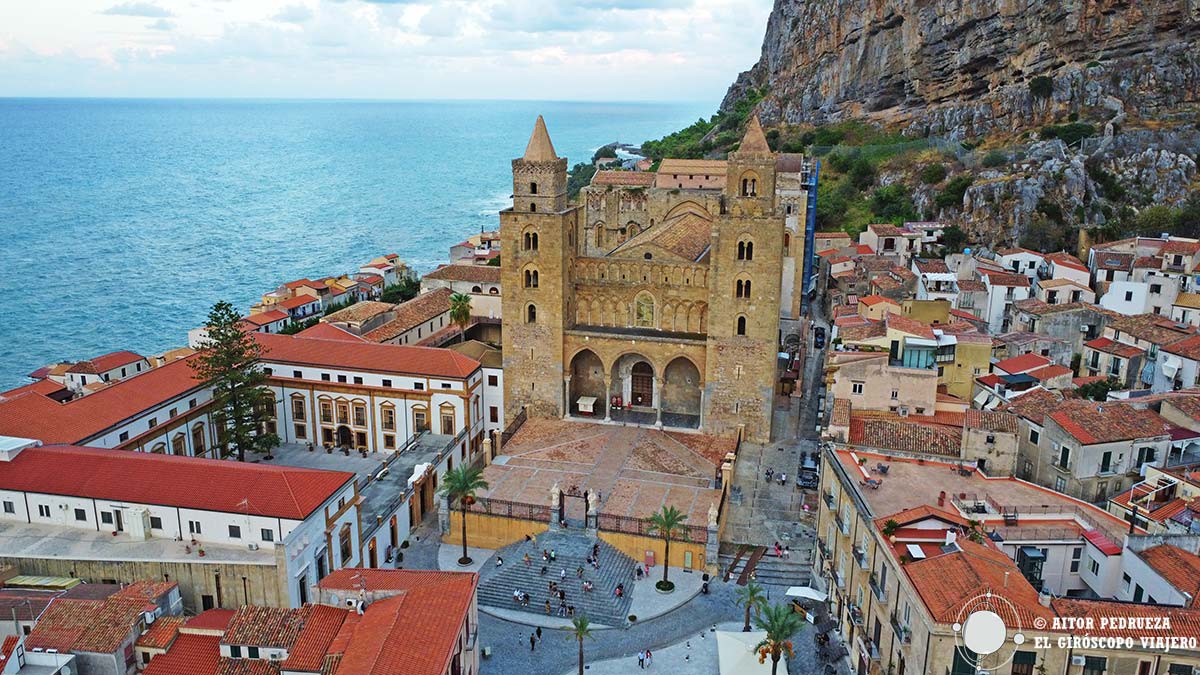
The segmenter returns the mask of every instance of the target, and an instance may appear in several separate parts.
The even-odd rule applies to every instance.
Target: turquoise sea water
[[[596,147],[615,140],[636,143],[679,129],[715,108],[711,103],[653,104],[537,102],[430,102],[0,99],[0,346],[0,389],[24,383],[25,374],[53,360],[86,358],[118,348],[147,354],[186,343],[186,330],[200,324],[212,303],[225,298],[244,310],[258,295],[289,279],[350,271],[377,254],[394,251],[422,272],[445,260],[448,246],[481,229],[494,227],[511,191],[510,160],[522,153],[537,114],[543,114],[559,155],[586,162]]]

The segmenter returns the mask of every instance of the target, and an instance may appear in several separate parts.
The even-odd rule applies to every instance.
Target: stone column
[[[603,402],[604,408],[604,421],[611,421],[611,378],[607,373],[604,378],[605,390],[605,397]]]
[[[705,568],[710,574],[714,574],[718,572],[719,550],[719,536],[718,509],[716,503],[710,506],[708,514],[707,531],[707,539],[705,549]]]
[[[492,448],[492,439],[485,437],[482,442],[483,458],[483,465],[486,466],[491,463],[492,456],[491,452]]]
[[[662,405],[661,378],[656,375],[653,378],[653,403],[655,403],[656,416],[655,427],[662,429]]]
[[[442,497],[438,497],[438,519],[440,530],[443,535],[449,532],[450,524],[450,516],[449,499]]]
[[[551,488],[550,493],[550,510],[551,508],[549,528],[552,531],[557,531],[559,527],[560,488],[556,481]]]
[[[570,389],[571,375],[563,375],[563,398],[564,402],[563,413],[563,419],[567,419],[570,415],[570,406],[571,402],[570,397]]]

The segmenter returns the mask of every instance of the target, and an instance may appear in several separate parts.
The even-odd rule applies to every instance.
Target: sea
[[[537,115],[543,114],[558,154],[573,164],[589,161],[596,148],[614,141],[634,144],[675,131],[714,111],[716,102],[664,103],[599,102],[63,99],[0,99],[0,380],[0,390],[27,383],[26,374],[50,362],[88,358],[122,348],[148,355],[186,344],[187,331],[201,324],[213,303],[226,299],[245,311],[261,295],[288,280],[350,272],[376,255],[394,251],[421,273],[446,261],[449,246],[480,230],[494,229],[511,193],[510,159],[521,156]]]

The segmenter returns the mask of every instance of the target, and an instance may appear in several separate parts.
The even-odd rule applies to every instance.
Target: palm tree
[[[591,638],[590,622],[583,614],[572,618],[572,627],[568,636],[575,639],[578,644],[578,675],[584,675],[584,659],[583,644],[584,638]]]
[[[443,482],[439,492],[447,497],[450,502],[457,501],[461,510],[462,552],[462,556],[458,561],[460,565],[470,565],[473,561],[468,554],[466,533],[467,507],[474,502],[477,490],[489,488],[489,484],[482,478],[482,468],[461,466],[446,472],[443,477]]]
[[[749,632],[751,629],[751,611],[760,612],[766,604],[766,598],[765,589],[760,585],[755,582],[751,581],[747,586],[736,588],[736,601],[738,605],[742,605],[745,609],[744,632]]]
[[[455,293],[450,296],[449,301],[450,308],[449,313],[451,321],[459,327],[462,341],[465,341],[465,330],[470,322],[471,312],[471,300],[470,296],[462,293]]]
[[[656,584],[661,590],[668,591],[673,587],[668,580],[669,558],[670,543],[672,539],[684,535],[686,531],[684,523],[687,519],[687,515],[680,512],[673,506],[663,506],[661,510],[653,514],[650,518],[648,533],[652,535],[657,533],[665,541],[665,547],[663,565],[663,578],[661,584]]]
[[[763,663],[769,654],[772,661],[772,675],[776,675],[778,663],[785,651],[790,658],[794,655],[791,637],[801,629],[802,619],[788,604],[764,606],[755,618],[755,625],[760,629],[766,631],[766,637],[755,646],[759,656],[759,662]]]

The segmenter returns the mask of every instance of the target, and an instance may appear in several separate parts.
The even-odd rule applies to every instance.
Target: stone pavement
[[[644,669],[639,669],[636,656],[632,656],[590,663],[586,659],[588,645],[585,640],[585,665],[588,673],[595,675],[625,675],[643,670],[650,672],[664,672],[673,675],[714,675],[719,669],[717,643],[715,631],[740,631],[743,626],[743,622],[725,622],[696,635],[689,635],[682,640],[659,650],[651,649],[652,655],[651,665]],[[572,669],[562,675],[574,675],[578,670]]]

